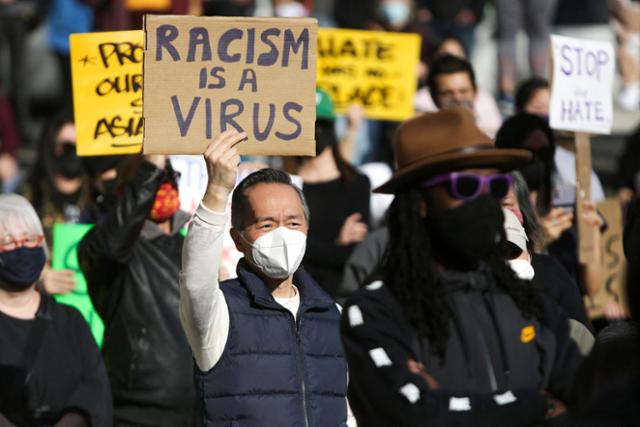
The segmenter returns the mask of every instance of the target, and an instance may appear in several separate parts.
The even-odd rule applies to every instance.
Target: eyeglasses
[[[44,239],[44,235],[36,235],[34,236],[28,236],[22,239],[16,239],[8,236],[0,240],[0,252],[12,251],[20,247],[35,248],[41,245]]]
[[[507,195],[512,183],[512,178],[510,174],[479,175],[471,173],[459,172],[444,174],[433,177],[422,184],[422,188],[429,188],[438,185],[449,183],[448,189],[450,196],[456,199],[467,201],[475,199],[481,194],[483,189],[488,189],[491,195],[497,199],[502,199]]]

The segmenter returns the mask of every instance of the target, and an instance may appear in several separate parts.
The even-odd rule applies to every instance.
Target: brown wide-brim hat
[[[472,112],[462,106],[431,113],[424,113],[411,118],[400,125],[394,137],[394,148],[397,170],[389,181],[374,190],[374,192],[394,194],[402,191],[432,176],[460,170],[478,168],[491,168],[506,172],[522,166],[532,159],[532,155],[528,150],[518,149],[497,149],[491,139],[477,127]]]

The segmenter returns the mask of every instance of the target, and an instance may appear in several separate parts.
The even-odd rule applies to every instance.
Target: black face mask
[[[82,161],[76,154],[76,148],[75,144],[66,142],[62,144],[64,146],[62,155],[55,157],[53,161],[53,168],[55,172],[69,179],[77,178],[83,174],[84,170]]]
[[[504,234],[503,226],[504,216],[499,202],[492,195],[483,195],[473,200],[465,203],[458,207],[437,212],[429,212],[425,220],[425,224],[430,237],[434,256],[438,262],[446,268],[458,270],[476,270],[479,260],[487,259],[492,255],[498,253]]]
[[[33,248],[21,247],[14,250],[0,253],[0,281],[16,290],[24,290],[31,286],[39,277],[44,267],[46,260],[44,249],[40,247]]]

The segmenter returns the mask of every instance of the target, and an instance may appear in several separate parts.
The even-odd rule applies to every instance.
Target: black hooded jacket
[[[350,371],[349,396],[351,406],[360,427],[383,426],[507,426],[511,427],[535,425],[543,420],[546,410],[546,399],[543,393],[548,392],[566,402],[571,399],[570,388],[581,357],[575,344],[569,340],[567,318],[553,302],[544,298],[544,320],[526,319],[509,296],[496,286],[494,277],[487,268],[474,272],[443,272],[440,278],[451,310],[450,335],[444,360],[435,355],[428,340],[419,338],[408,321],[400,304],[382,282],[374,282],[356,293],[343,310],[342,337]],[[409,360],[422,363],[426,372],[437,382],[438,387],[429,386],[423,376],[410,371],[407,364]]]
[[[172,233],[166,236],[153,222],[147,220],[164,173],[150,163],[143,162],[135,178],[126,187],[117,204],[96,227],[85,236],[78,248],[79,263],[86,278],[91,299],[105,325],[103,355],[112,387],[114,399],[114,417],[116,422],[163,427],[188,426],[192,418],[195,393],[192,379],[193,369],[191,353],[178,317],[179,295],[179,277],[183,237],[179,231],[189,217],[186,213],[179,211],[173,216]]]

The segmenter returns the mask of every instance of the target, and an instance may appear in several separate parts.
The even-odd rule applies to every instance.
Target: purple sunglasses
[[[429,188],[438,185],[448,183],[448,189],[451,197],[460,200],[468,201],[477,198],[482,192],[482,190],[488,188],[492,196],[498,199],[502,199],[507,195],[512,183],[512,177],[508,174],[479,175],[471,173],[461,172],[454,172],[435,176],[426,181],[422,185],[423,188]]]

